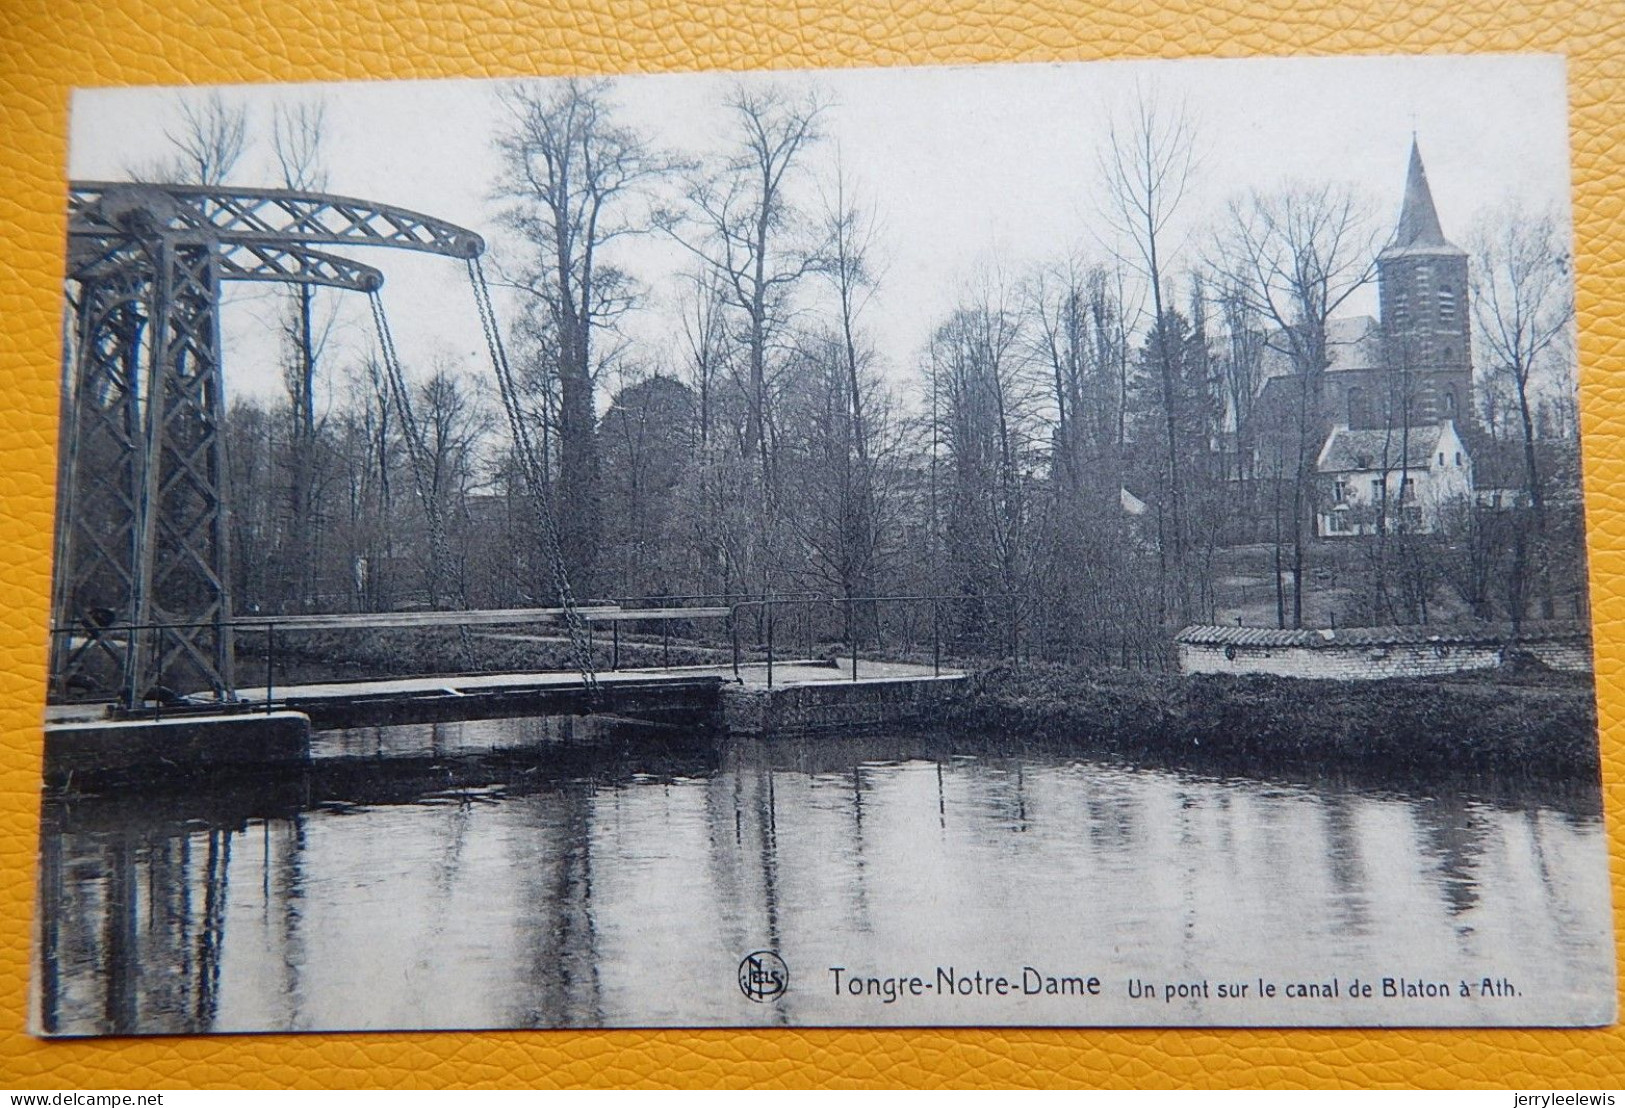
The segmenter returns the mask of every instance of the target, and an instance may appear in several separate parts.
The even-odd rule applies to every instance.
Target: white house
[[[1342,425],[1333,428],[1316,462],[1323,483],[1321,509],[1317,514],[1317,533],[1322,537],[1374,535],[1382,524],[1388,532],[1431,533],[1439,528],[1449,506],[1469,501],[1473,493],[1472,460],[1452,420],[1435,424],[1399,429],[1354,430]]]

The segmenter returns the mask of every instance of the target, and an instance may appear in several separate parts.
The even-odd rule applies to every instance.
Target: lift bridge
[[[419,440],[378,292],[384,281],[380,270],[318,247],[388,247],[440,255],[465,262],[518,447],[528,446],[480,260],[485,242],[470,230],[422,214],[361,200],[312,192],[164,184],[74,182],[69,193],[66,323],[51,668],[53,699],[91,683],[90,673],[117,673],[115,689],[95,684],[128,707],[141,703],[157,685],[226,702],[236,700],[231,582],[220,294],[224,281],[277,282],[348,290],[369,295],[393,397],[405,424],[409,452]],[[575,640],[580,638],[549,504],[543,507],[563,614]],[[546,498],[545,474],[526,472],[532,492]],[[578,649],[586,683],[592,687],[591,661]],[[443,540],[431,511],[431,542]]]

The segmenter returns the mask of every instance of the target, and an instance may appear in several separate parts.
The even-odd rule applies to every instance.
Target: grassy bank
[[[1554,778],[1595,779],[1599,771],[1594,695],[1590,680],[1561,674],[1488,672],[1449,678],[1377,681],[1312,681],[1262,676],[1183,676],[1030,664],[1017,671],[1006,665],[979,675],[971,695],[955,707],[951,725],[1078,743],[1080,748],[1130,757],[1197,757],[1204,763],[1277,768],[1337,765],[1367,767],[1400,776],[1461,771]]]
[[[276,684],[477,673],[510,673],[575,669],[576,659],[563,629],[535,633],[478,631],[461,634],[452,628],[418,630],[376,629],[361,631],[279,632],[275,662]],[[726,650],[701,648],[675,643],[666,648],[659,640],[623,635],[619,655],[621,669],[649,666],[720,664],[731,656]],[[263,636],[244,636],[239,639],[239,680],[244,684],[261,682],[266,660]],[[607,634],[599,634],[593,644],[593,663],[603,671],[612,667],[612,649]]]
[[[1000,665],[976,675],[970,696],[955,702],[945,723],[952,728],[1123,757],[1247,772],[1340,767],[1397,779],[1465,773],[1503,777],[1595,781],[1599,772],[1593,685],[1588,677],[1559,674],[1531,662],[1516,667],[1437,678],[1372,681],[1313,681],[1262,676],[1184,676],[1055,664]],[[567,641],[557,634],[468,634],[443,630],[289,635],[278,648],[276,682],[397,677],[429,673],[514,672],[571,668],[575,663]],[[674,643],[669,646],[623,635],[620,665],[719,664],[729,652]],[[241,670],[244,681],[263,671],[264,655],[247,656]],[[609,668],[609,645],[600,638],[594,651],[597,666]]]

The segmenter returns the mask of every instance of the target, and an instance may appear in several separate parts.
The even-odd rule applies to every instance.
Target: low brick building
[[[1585,627],[1571,622],[1526,623],[1515,636],[1510,624],[1485,624],[1468,627],[1409,626],[1300,630],[1198,625],[1184,628],[1175,639],[1182,674],[1263,674],[1303,678],[1368,680],[1401,677],[1430,676],[1497,667],[1513,651],[1527,653],[1553,669],[1589,673],[1592,666],[1590,639]]]

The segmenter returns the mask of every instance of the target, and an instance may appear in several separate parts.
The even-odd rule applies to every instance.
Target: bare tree
[[[1140,656],[1141,634],[1160,641],[1161,627],[1156,618],[1157,595],[1144,610],[1141,581],[1146,564],[1125,507],[1130,455],[1129,410],[1136,361],[1129,339],[1134,308],[1125,305],[1121,270],[1086,265],[1074,255],[1036,270],[1025,284],[1025,335],[1034,361],[1047,379],[1047,410],[1052,422],[1049,473],[1035,517],[1043,538],[1037,540],[1045,642],[1102,661],[1121,661]]]
[[[1021,331],[1022,321],[1010,291],[997,275],[984,275],[969,288],[959,307],[934,334],[929,353],[929,381],[935,397],[936,436],[945,449],[948,472],[943,540],[951,589],[968,598],[956,613],[961,637],[979,641],[990,623],[986,605],[1009,607],[1025,590],[1033,564],[1030,465],[1032,454],[1034,394]]]
[[[273,115],[272,150],[285,188],[298,191],[321,190],[326,187],[327,175],[322,156],[325,133],[325,105],[320,99],[290,105],[278,105]],[[319,331],[313,319],[314,287],[299,283],[289,293],[292,311],[283,331],[292,349],[286,384],[294,408],[295,422],[305,435],[313,436],[315,427],[315,375],[320,349],[332,327],[331,316]]]
[[[1117,505],[1123,473],[1132,355],[1129,340],[1131,310],[1122,301],[1123,288],[1115,273],[1103,266],[1087,266],[1071,255],[1059,263],[1038,268],[1025,283],[1026,336],[1033,357],[1045,366],[1054,425],[1052,467],[1072,496],[1094,499],[1102,497]]]
[[[546,305],[551,324],[558,386],[560,543],[565,568],[576,589],[589,594],[595,585],[601,532],[600,473],[596,427],[595,377],[604,357],[595,340],[636,302],[636,287],[629,275],[604,259],[602,251],[613,240],[648,229],[647,206],[638,202],[670,166],[639,133],[615,122],[610,82],[573,80],[544,86],[515,83],[500,93],[510,119],[495,141],[504,164],[496,192],[508,203],[504,216],[534,250],[534,265],[517,283]]]
[[[797,538],[803,564],[798,567],[807,585],[848,598],[874,596],[879,550],[877,484],[872,466],[885,451],[885,399],[880,383],[864,373],[857,386],[861,394],[854,400],[844,340],[839,330],[832,327],[801,335],[783,396],[777,401],[785,424],[776,447],[781,457],[783,494],[796,508],[786,516],[787,530]],[[863,434],[871,439],[860,452],[855,440],[860,423],[853,418],[854,409],[863,412]],[[858,612],[863,624],[869,623],[872,613]]]
[[[799,211],[789,198],[789,184],[807,149],[819,140],[826,102],[813,90],[799,96],[778,85],[758,90],[740,84],[727,102],[737,127],[735,150],[717,171],[689,183],[688,198],[700,237],[691,237],[684,222],[672,213],[663,220],[670,234],[720,274],[733,305],[743,316],[747,359],[745,452],[759,459],[765,484],[772,484],[766,435],[769,351],[786,316],[788,295],[802,278],[824,262],[819,244],[809,244]]]
[[[282,333],[284,348],[284,382],[292,408],[287,506],[290,521],[287,547],[282,553],[285,571],[295,592],[310,593],[314,588],[315,559],[310,555],[315,534],[310,517],[319,442],[316,412],[316,382],[318,363],[336,318],[330,311],[320,323],[316,318],[316,289],[309,284],[296,284],[288,290]],[[320,99],[276,106],[272,119],[272,150],[285,188],[292,190],[320,190],[326,187],[326,173],[322,157],[325,127],[325,105]]]
[[[1228,411],[1228,421],[1235,439],[1235,481],[1245,482],[1254,476],[1251,469],[1255,430],[1254,409],[1261,385],[1266,344],[1266,330],[1254,299],[1248,296],[1245,286],[1232,279],[1222,279],[1217,295],[1224,332],[1224,350],[1219,359],[1219,370]]]
[[[188,95],[177,96],[176,107],[179,119],[175,125],[165,128],[164,134],[173,151],[169,158],[130,168],[128,174],[133,180],[209,186],[220,186],[229,178],[247,148],[248,114],[246,105],[229,103],[219,91],[213,91],[201,98]]]
[[[712,446],[717,381],[728,355],[728,338],[725,317],[727,291],[715,270],[703,265],[696,273],[689,275],[679,296],[681,324],[686,352],[686,360],[697,402],[698,440],[702,454],[708,453]]]
[[[1504,373],[1511,385],[1521,426],[1527,490],[1539,530],[1545,526],[1545,500],[1535,447],[1534,378],[1549,352],[1562,352],[1575,315],[1569,246],[1552,211],[1534,212],[1510,204],[1486,217],[1472,237],[1474,268],[1471,284],[1473,315],[1480,341],[1492,369]],[[1566,374],[1559,374],[1559,392],[1567,383]]]
[[[354,538],[350,546],[351,571],[359,604],[363,610],[387,610],[396,598],[396,511],[393,479],[402,452],[384,368],[377,357],[368,357],[350,373],[348,413],[356,446],[350,466],[351,480],[350,503]]]
[[[275,483],[268,474],[275,468],[272,419],[263,408],[240,399],[232,404],[227,416],[226,431],[228,438],[227,463],[234,508],[229,516],[233,546],[231,562],[233,594],[242,610],[265,608],[274,600],[274,590],[267,578],[267,560],[254,554],[273,546],[277,506],[271,502]]]
[[[1183,502],[1184,480],[1180,470],[1178,431],[1182,416],[1178,409],[1175,353],[1164,342],[1170,329],[1161,325],[1168,312],[1166,279],[1175,243],[1170,241],[1175,218],[1193,177],[1196,163],[1194,125],[1183,105],[1171,109],[1162,106],[1150,92],[1142,89],[1126,112],[1109,118],[1105,140],[1098,154],[1104,199],[1102,214],[1118,238],[1129,245],[1118,255],[1141,273],[1149,290],[1152,308],[1155,371],[1161,384],[1168,497],[1164,578],[1175,581],[1180,619],[1191,616],[1191,601],[1186,585],[1187,524]]]
[[[874,262],[877,228],[872,216],[858,205],[843,166],[838,163],[831,189],[823,195],[826,263],[822,270],[835,294],[839,363],[844,380],[835,394],[841,398],[848,429],[840,438],[842,446],[836,485],[839,495],[841,588],[846,596],[873,595],[878,541],[877,494],[873,436],[878,414],[874,409],[885,404],[878,383],[871,380],[872,351],[861,338],[859,318],[879,284]]]
[[[692,485],[681,490],[681,515],[687,525],[680,533],[690,548],[699,576],[698,591],[726,595],[732,592],[748,541],[747,528],[741,514],[739,477],[749,458],[743,451],[743,429],[733,417],[742,397],[726,385],[737,381],[736,364],[737,349],[728,331],[729,290],[720,273],[704,262],[682,280],[679,302],[685,373],[693,398],[695,460]]]
[[[1366,204],[1347,188],[1326,184],[1291,186],[1277,193],[1255,193],[1231,203],[1228,225],[1215,241],[1213,263],[1229,296],[1270,325],[1269,345],[1290,360],[1295,374],[1284,440],[1274,445],[1293,475],[1289,538],[1292,552],[1292,626],[1302,627],[1304,556],[1315,505],[1315,464],[1320,444],[1329,428],[1322,416],[1324,375],[1331,362],[1329,321],[1349,298],[1375,278],[1376,242]]]
[[[468,511],[470,494],[477,483],[479,455],[492,426],[490,417],[449,362],[442,359],[416,392],[416,423],[422,439],[419,465],[423,466],[422,484],[447,532],[443,551],[429,550],[425,579],[431,607],[437,608],[447,586],[458,607],[467,607],[466,567],[471,521]],[[437,564],[442,558],[452,564]]]
[[[1028,332],[1036,356],[1045,363],[1049,373],[1055,423],[1053,468],[1062,476],[1071,495],[1086,487],[1078,422],[1082,416],[1089,328],[1083,267],[1075,257],[1069,257],[1061,264],[1036,270],[1026,284],[1027,312],[1032,322]]]

